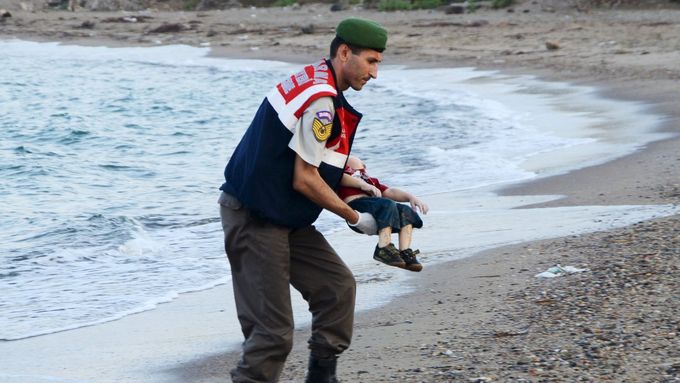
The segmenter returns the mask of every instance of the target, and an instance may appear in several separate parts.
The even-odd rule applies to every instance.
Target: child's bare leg
[[[411,224],[410,224],[401,228],[401,229],[398,236],[399,236],[399,250],[405,250],[409,248],[410,248],[412,239],[412,230],[413,228]]]
[[[391,227],[387,227],[382,229],[378,231],[379,237],[378,247],[382,248],[390,244],[391,242],[391,237],[392,231]]]

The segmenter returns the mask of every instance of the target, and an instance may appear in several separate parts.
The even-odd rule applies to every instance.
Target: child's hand
[[[374,186],[364,182],[361,186],[361,190],[367,193],[371,196],[376,197],[380,197],[383,195],[382,194],[378,188]]]
[[[429,209],[427,205],[418,198],[414,196],[409,200],[411,206],[413,210],[417,211],[420,210],[423,214],[427,214],[427,213]]]

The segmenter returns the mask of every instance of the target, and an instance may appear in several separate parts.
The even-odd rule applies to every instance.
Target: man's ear
[[[348,61],[349,60],[349,56],[352,54],[351,50],[348,45],[344,44],[341,44],[338,48],[337,55],[343,63]]]

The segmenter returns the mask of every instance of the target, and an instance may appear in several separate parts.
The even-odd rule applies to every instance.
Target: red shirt
[[[344,168],[344,173],[354,177],[357,177],[361,179],[365,182],[378,188],[382,193],[390,187],[384,185],[376,178],[371,177],[367,174],[365,169],[355,170],[348,166]],[[356,195],[360,195],[371,196],[367,193],[358,188],[342,186],[338,186],[337,193],[342,200],[346,199],[348,197]]]

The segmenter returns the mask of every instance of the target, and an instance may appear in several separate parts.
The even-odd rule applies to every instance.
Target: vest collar
[[[339,89],[338,84],[336,73],[334,68],[330,59],[325,59],[327,65],[332,75],[335,88],[337,92],[337,97],[339,100],[341,105],[350,112],[355,115],[360,119],[361,119],[363,115],[352,107],[347,101],[344,96],[344,92]]]

